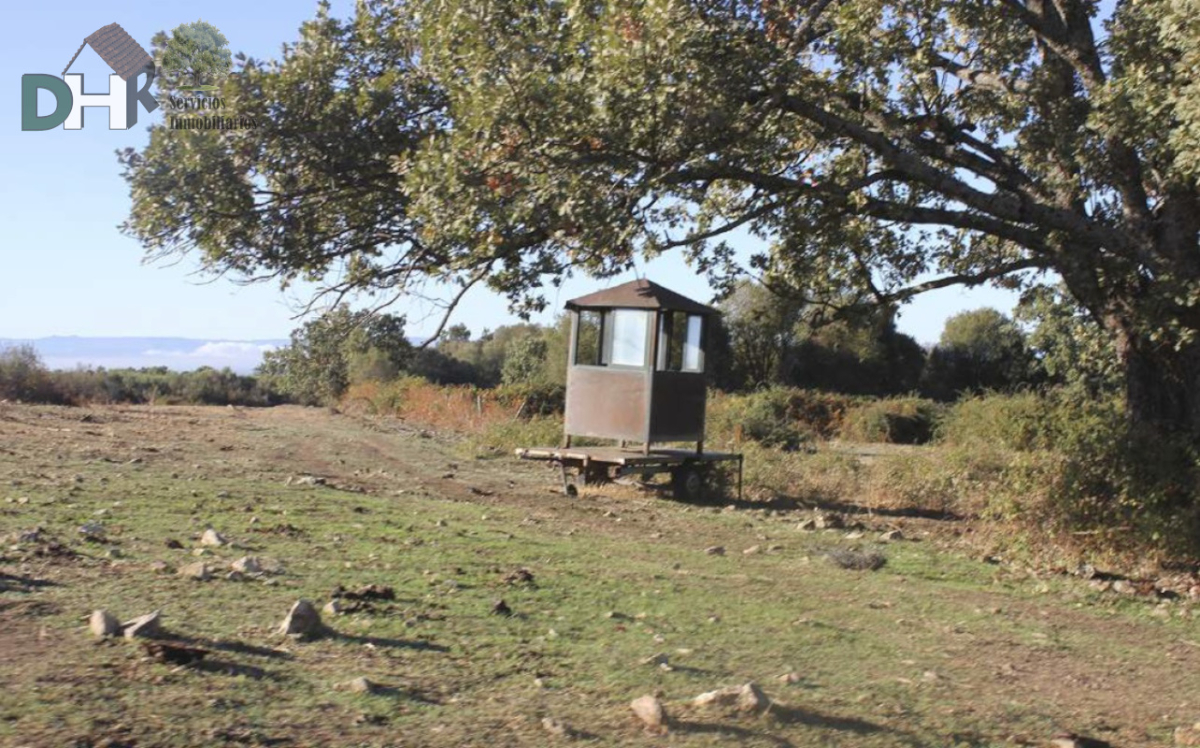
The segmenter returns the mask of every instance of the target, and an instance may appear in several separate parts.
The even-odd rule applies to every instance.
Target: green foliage
[[[990,390],[1006,391],[1035,382],[1036,365],[1020,328],[1006,316],[990,307],[956,314],[947,320],[938,345],[931,351],[922,376],[922,391],[941,399],[956,399],[960,394]]]
[[[894,309],[884,307],[816,326],[809,318],[801,323],[798,337],[802,340],[794,355],[788,383],[798,386],[835,391],[850,394],[884,396],[911,392],[916,388],[925,363],[925,352],[914,339],[896,330]]]
[[[160,31],[152,40],[152,45],[156,52],[162,52],[161,62],[164,72],[169,78],[174,74],[190,74],[194,86],[202,86],[229,72],[232,62],[227,38],[212,24],[200,20],[178,26],[168,36]]]
[[[1119,394],[1122,387],[1121,367],[1112,338],[1059,288],[1041,287],[1026,294],[1017,310],[1017,318],[1033,326],[1027,341],[1042,368],[1054,383],[1078,389],[1088,396],[1103,397]]]
[[[872,400],[851,408],[844,414],[838,438],[854,442],[871,442],[901,444],[925,444],[932,440],[944,409],[932,401],[914,397]]]
[[[353,312],[343,304],[308,322],[293,332],[288,346],[266,353],[258,373],[274,387],[296,401],[305,404],[325,404],[335,402],[352,382],[391,378],[409,366],[412,359],[412,346],[404,336],[404,317],[363,311]]]
[[[728,394],[715,393],[709,397],[706,419],[706,432],[711,443],[738,444],[744,439],[784,450],[794,450],[816,439],[825,439],[836,433],[846,412],[853,404],[853,399],[835,394],[777,387],[744,394]]]
[[[547,341],[539,336],[526,336],[510,342],[506,350],[501,373],[501,380],[505,385],[541,382],[544,373],[547,349]]]
[[[719,306],[721,312],[730,365],[730,376],[738,388],[753,388],[782,384],[785,361],[793,345],[802,308],[796,299],[777,294],[763,285],[743,280]]]

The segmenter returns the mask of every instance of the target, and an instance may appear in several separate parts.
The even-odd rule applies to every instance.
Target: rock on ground
[[[1174,731],[1174,744],[1177,746],[1192,747],[1196,747],[1200,746],[1200,722],[1197,722],[1190,726],[1185,726],[1177,727]]]
[[[245,556],[231,563],[231,570],[247,574],[256,574],[262,572],[262,567],[257,557],[251,556]]]
[[[755,713],[763,711],[770,705],[770,701],[758,686],[751,681],[741,686],[733,686],[703,693],[693,699],[693,705],[699,707],[717,706],[722,707],[732,707],[742,713]]]
[[[202,535],[200,541],[202,545],[209,546],[222,546],[227,544],[227,539],[222,535],[212,528],[208,528]]]
[[[182,576],[188,577],[200,581],[208,581],[211,577],[211,570],[207,564],[201,561],[181,567],[178,572]]]
[[[112,614],[105,610],[99,609],[93,612],[89,621],[89,628],[96,637],[102,637],[116,636],[122,633],[122,628],[120,623]]]
[[[342,684],[342,688],[353,693],[362,694],[372,694],[378,691],[378,685],[365,677],[361,676]]]
[[[125,639],[146,638],[153,638],[161,634],[160,611],[156,610],[148,614],[144,615],[122,624]]]
[[[659,699],[651,695],[646,695],[633,700],[630,704],[630,708],[634,713],[644,724],[649,731],[665,732],[667,727],[667,715],[662,703]]]
[[[569,735],[569,729],[560,721],[551,717],[544,717],[541,722],[543,729],[548,733],[557,737],[565,737]]]
[[[315,638],[325,634],[325,628],[321,620],[320,615],[313,603],[305,599],[299,599],[291,608],[279,628],[279,633],[299,638]]]

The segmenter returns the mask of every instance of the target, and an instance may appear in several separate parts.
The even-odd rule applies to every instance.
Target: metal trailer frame
[[[657,449],[651,450],[609,447],[534,447],[515,449],[516,456],[525,460],[546,461],[558,466],[561,472],[564,492],[571,497],[578,494],[577,486],[608,482],[623,476],[671,473],[673,492],[678,499],[694,499],[703,496],[705,476],[717,462],[737,462],[738,500],[742,501],[744,456],[739,453],[701,452],[684,449]]]

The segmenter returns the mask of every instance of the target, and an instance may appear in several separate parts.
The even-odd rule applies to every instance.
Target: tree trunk
[[[1160,434],[1184,436],[1194,445],[1200,446],[1200,343],[1190,343],[1177,350],[1172,345],[1157,343],[1141,336],[1122,334],[1118,340],[1118,348],[1124,368],[1126,389],[1126,413],[1132,426],[1150,429]]]

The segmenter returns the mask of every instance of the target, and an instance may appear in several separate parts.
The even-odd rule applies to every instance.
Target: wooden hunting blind
[[[566,302],[571,321],[564,429],[565,445],[569,447],[573,436],[601,438],[640,443],[647,454],[652,443],[696,442],[696,453],[703,452],[706,396],[705,363],[708,321],[715,310],[650,281],[637,280]]]

